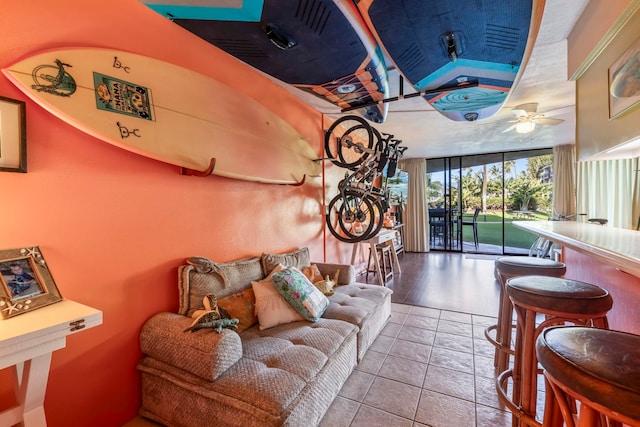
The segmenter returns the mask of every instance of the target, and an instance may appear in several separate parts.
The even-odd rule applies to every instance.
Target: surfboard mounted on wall
[[[279,80],[324,99],[343,109],[370,104],[356,111],[373,122],[380,123],[386,119],[388,104],[371,105],[388,97],[388,78],[382,53],[351,0],[298,0],[294,1],[272,0],[209,0],[206,7],[198,0],[141,0],[149,7],[189,31],[246,63]]]
[[[427,102],[443,115],[455,121],[471,121],[490,117],[502,107],[521,76],[534,44],[542,17],[545,0],[402,0],[361,0],[356,3],[365,21],[388,56],[393,61],[400,72],[413,86],[416,91],[432,90],[447,87],[463,86],[469,82],[478,82],[474,87],[424,95]]]
[[[300,184],[309,176],[319,176],[321,169],[316,153],[301,135],[284,120],[252,98],[202,74],[156,59],[123,51],[98,48],[67,48],[34,54],[2,70],[13,83],[35,102],[62,120],[95,137],[129,151],[183,168],[183,173],[191,175],[218,175],[236,179],[279,184]]]

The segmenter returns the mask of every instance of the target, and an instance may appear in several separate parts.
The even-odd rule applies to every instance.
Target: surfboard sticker
[[[305,139],[288,123],[254,99],[209,77],[167,62],[132,53],[102,48],[68,48],[34,54],[2,70],[12,83],[38,104],[59,118],[85,132],[108,143],[141,155],[179,166],[186,170],[211,173],[232,178],[269,183],[300,184],[308,176],[320,176],[321,168],[317,155]]]
[[[94,87],[96,95],[96,106],[98,109],[149,120],[154,120],[152,109],[150,89],[143,86],[112,77],[94,71]]]
[[[35,67],[32,72],[32,76],[35,83],[31,86],[34,90],[58,96],[65,97],[70,96],[76,92],[77,86],[75,80],[67,71],[64,67],[70,67],[70,64],[66,64],[56,58],[54,64],[41,64]]]

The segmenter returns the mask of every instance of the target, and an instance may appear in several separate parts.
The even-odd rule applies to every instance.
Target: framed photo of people
[[[47,264],[38,246],[15,249],[0,250],[0,318],[5,319],[19,315],[62,300],[60,293],[48,268]]]

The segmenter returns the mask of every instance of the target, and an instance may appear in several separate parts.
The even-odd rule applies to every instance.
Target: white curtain
[[[426,159],[408,159],[401,162],[401,169],[409,173],[407,192],[407,205],[403,218],[405,233],[405,251],[410,252],[429,252],[429,244],[428,229],[426,225],[428,222],[427,214],[426,189]]]
[[[639,158],[630,159],[591,161],[578,162],[577,167],[578,172],[577,185],[577,214],[586,214],[586,218],[606,218],[610,226],[629,229],[636,229],[638,222],[638,217],[640,210],[639,183]]]
[[[553,218],[572,218],[576,213],[576,188],[575,145],[562,145],[553,148],[553,163],[552,167],[553,173],[553,189],[552,193],[553,207]]]

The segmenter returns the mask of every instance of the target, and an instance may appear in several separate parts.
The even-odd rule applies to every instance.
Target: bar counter
[[[640,232],[638,231],[616,228],[597,224],[568,221],[514,221],[512,224],[559,244],[584,254],[593,256],[616,266],[621,270],[634,275],[640,277]]]
[[[565,277],[594,284],[608,290],[614,300],[614,305],[608,316],[611,329],[616,329],[640,335],[640,262],[640,231],[629,230],[595,224],[570,221],[514,221],[513,225],[550,240],[562,246],[562,261],[568,266]]]

